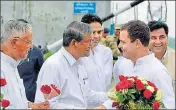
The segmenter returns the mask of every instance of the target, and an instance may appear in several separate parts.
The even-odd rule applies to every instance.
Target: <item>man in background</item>
[[[33,47],[29,52],[28,57],[27,55],[27,59],[23,60],[21,64],[17,66],[19,73],[20,77],[24,80],[23,81],[25,88],[26,95],[28,100],[32,102],[34,102],[36,90],[36,83],[38,76],[38,74],[42,65],[44,62],[43,54],[40,49],[40,48],[37,47],[33,45]]]
[[[169,30],[167,24],[163,22],[157,21],[150,21],[148,24],[148,25],[150,29],[150,37],[149,48],[154,54],[155,52],[155,57],[158,59],[165,65],[169,72],[171,76],[173,81],[173,86],[175,90],[175,50],[172,50],[172,49],[168,47],[168,34]]]

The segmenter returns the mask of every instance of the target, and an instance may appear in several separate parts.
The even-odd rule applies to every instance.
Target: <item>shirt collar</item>
[[[166,49],[165,53],[161,60],[160,59],[161,62],[165,59],[168,52],[168,49]]]
[[[8,63],[14,68],[16,68],[18,66],[19,62],[15,60],[11,57],[5,54],[1,51],[1,58],[3,59]]]
[[[135,66],[136,65],[143,63],[146,63],[150,61],[151,61],[151,59],[155,58],[155,57],[154,53],[150,53],[149,55],[146,55],[140,58],[139,57],[136,61],[136,62]]]
[[[71,66],[76,63],[77,60],[63,47],[62,46],[61,51],[62,53],[65,57]]]

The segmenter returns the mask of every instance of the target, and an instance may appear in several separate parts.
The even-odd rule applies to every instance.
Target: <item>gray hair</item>
[[[63,45],[64,47],[68,47],[71,41],[74,39],[79,42],[85,37],[85,34],[92,34],[93,31],[89,24],[84,23],[82,22],[74,21],[70,23],[65,30],[63,34]]]
[[[7,41],[11,38],[15,36],[21,37],[19,36],[17,36],[21,33],[31,32],[32,30],[32,26],[27,22],[25,22],[19,19],[20,20],[10,20],[5,24],[2,36],[1,37],[1,43],[3,43]]]

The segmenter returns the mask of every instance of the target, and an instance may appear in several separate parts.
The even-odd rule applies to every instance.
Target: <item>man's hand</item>
[[[49,109],[50,105],[48,101],[44,101],[46,102],[36,103],[31,103],[30,101],[29,105],[29,108],[36,109]]]
[[[100,106],[93,108],[96,109],[106,109],[104,105],[100,105]]]

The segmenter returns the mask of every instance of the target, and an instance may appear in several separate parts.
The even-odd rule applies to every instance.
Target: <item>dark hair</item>
[[[150,38],[150,30],[148,26],[143,21],[137,20],[132,20],[128,22],[122,26],[121,30],[127,30],[128,34],[129,34],[129,38],[130,38],[132,42],[136,40],[137,39],[139,39],[144,46],[148,46]]]
[[[88,23],[89,24],[93,22],[99,22],[102,26],[102,21],[100,17],[99,16],[94,14],[88,14],[90,13],[86,14],[82,17],[81,22]]]
[[[154,30],[161,29],[159,28],[164,28],[164,30],[167,36],[168,34],[168,30],[169,32],[167,24],[163,22],[159,21],[150,21],[148,24],[149,27],[151,32]]]

